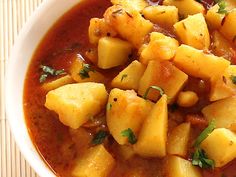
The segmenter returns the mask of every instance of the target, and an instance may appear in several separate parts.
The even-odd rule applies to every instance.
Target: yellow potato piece
[[[197,14],[193,15],[192,15],[181,21],[176,23],[174,26],[174,28],[178,36],[182,42],[183,43],[191,46],[198,49],[208,49],[210,45],[210,37],[205,19],[202,13]]]
[[[72,62],[71,66],[69,71],[72,78],[74,80],[77,82],[81,83],[84,82],[92,82],[103,83],[105,81],[105,77],[99,72],[94,70],[93,66],[91,65],[88,66],[92,68],[88,71],[88,77],[84,77],[84,76],[80,74],[84,69],[85,71],[86,63],[85,64],[81,57],[81,56],[78,55]]]
[[[145,20],[138,11],[132,10],[134,9],[128,10],[123,7],[118,5],[114,5],[106,10],[104,17],[106,22],[115,29],[120,36],[130,42],[137,48],[141,46],[144,41],[145,36],[149,34],[153,29],[153,25],[149,20]]]
[[[75,166],[72,171],[72,175],[75,177],[107,177],[112,170],[115,165],[115,161],[114,159],[104,147],[103,145],[99,145],[88,149],[88,150],[83,156],[78,158],[75,162]]]
[[[175,156],[168,156],[167,161],[167,176],[165,177],[202,177],[202,176],[201,172],[199,168],[195,166],[193,166],[191,162],[182,158]]]
[[[225,14],[218,13],[219,7],[219,5],[217,4],[215,5],[208,10],[206,16],[206,20],[208,24],[211,29],[219,29],[221,25],[221,23],[223,19],[225,16]]]
[[[91,117],[99,113],[104,107],[107,101],[107,93],[104,85],[102,84],[88,82],[86,83],[69,84],[58,88],[49,92],[46,97],[45,107],[51,110],[56,112],[59,116],[60,121],[65,125],[75,129],[79,128],[83,124],[88,121]]]
[[[167,61],[163,62],[156,61],[152,60],[153,61],[150,61],[144,74],[140,80],[138,92],[139,95],[143,96],[147,90],[150,86],[157,86],[162,88],[167,95],[169,99],[168,98],[168,103],[173,103],[176,97],[178,92],[183,88],[188,79],[188,75],[187,75],[177,68],[170,62]],[[157,91],[153,89],[150,89],[149,94],[148,93],[147,98],[152,100],[155,101],[160,97],[159,91]]]
[[[178,13],[178,9],[174,6],[164,6],[159,5],[155,6],[149,6],[143,9],[142,13],[146,19],[150,20],[151,22],[165,26],[172,27],[177,21],[178,23],[179,18]]]
[[[152,32],[151,35],[150,39],[150,43],[142,50],[140,59],[141,63],[143,63],[147,65],[150,60],[157,60],[161,61],[165,60],[169,60],[173,58],[179,45],[179,43],[176,39],[166,36],[161,33],[157,32]]]
[[[235,158],[236,158],[236,134],[227,129],[223,128],[217,128],[219,129],[215,129],[201,144],[201,147],[206,153],[209,159],[211,159],[215,161],[215,167],[222,167]]]
[[[121,145],[128,144],[128,140],[127,137],[122,136],[121,132],[130,128],[136,136],[137,136],[142,124],[144,120],[147,116],[152,108],[153,105],[154,104],[137,96],[137,95],[134,90],[130,90],[124,91],[116,88],[111,90],[109,97],[106,116],[107,124],[109,130],[111,134],[117,142]]]
[[[137,143],[134,146],[134,151],[140,155],[146,157],[164,157],[166,154],[167,133],[168,125],[168,121],[167,100],[167,96],[163,95],[157,103],[156,103],[148,116],[145,120],[139,134]]]
[[[171,155],[176,155],[184,157],[186,157],[188,148],[188,143],[190,135],[190,130],[191,126],[190,123],[183,123],[179,125],[172,130],[168,137],[167,149],[167,153]]]
[[[236,114],[236,109],[235,111],[236,103],[236,97],[234,96],[221,100],[217,101],[207,106],[202,109],[202,112],[205,118],[210,122],[211,120],[215,120],[216,127],[221,128],[230,128],[231,125],[235,123],[236,123],[236,118],[235,120]]]
[[[120,5],[127,9],[133,9],[140,12],[146,7],[148,6],[148,4],[146,0],[111,0],[112,4],[115,5]]]
[[[170,6],[170,5],[172,6],[176,6],[178,9],[179,14],[183,17],[187,17],[189,15],[193,15],[199,13],[204,13],[205,11],[205,10],[204,6],[200,3],[194,0],[183,0],[179,1],[173,0],[164,0],[163,3],[163,5]]]
[[[223,74],[223,75],[218,76],[211,79],[211,84],[210,97],[210,101],[215,101],[226,98],[230,97],[236,94],[236,86],[232,81],[232,76],[236,76],[236,66],[234,65],[230,65],[225,71]]]
[[[70,75],[66,75],[66,76],[61,77],[57,79],[43,84],[42,87],[44,90],[48,91],[53,90],[60,87],[64,85],[70,84],[75,82]]]
[[[224,20],[220,29],[220,31],[226,38],[227,39],[236,45],[236,29],[235,31],[236,27],[236,9],[233,10],[227,14],[227,15]]]
[[[214,31],[212,34],[212,53],[218,56],[221,56],[230,61],[236,56],[236,52],[234,48],[230,42],[226,39],[225,40],[224,36],[217,31]]]
[[[207,54],[205,54],[202,50],[198,50],[192,47],[182,44],[177,50],[176,55],[173,61],[175,65],[187,74],[197,78],[208,79],[219,75],[223,73],[224,73],[225,70],[230,64],[231,63],[222,57],[218,57],[213,55]]]
[[[109,36],[113,37],[117,35],[118,34],[114,31],[115,30],[110,27],[112,26],[110,26],[106,23],[104,19],[94,18],[93,17],[90,21],[90,25],[88,31],[89,36],[89,40],[91,44],[97,44],[100,38],[102,37]]]
[[[113,79],[111,84],[113,88],[118,88],[126,90],[132,89],[137,90],[139,85],[140,78],[141,78],[144,72],[146,67],[142,64],[136,60],[135,60],[123,70]]]
[[[132,45],[128,42],[120,39],[118,38],[104,37],[100,39],[98,45],[98,67],[102,68],[103,69],[107,69],[121,65],[125,64],[126,63],[128,59],[130,54],[132,54]]]

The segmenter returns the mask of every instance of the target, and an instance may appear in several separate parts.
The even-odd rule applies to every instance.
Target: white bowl
[[[24,115],[23,108],[23,90],[24,82],[29,63],[36,49],[40,42],[47,32],[52,26],[61,16],[75,5],[82,0],[45,0],[36,11],[24,27],[21,32],[13,48],[11,56],[7,67],[6,80],[6,111],[8,120],[10,124],[11,130],[15,138],[17,144],[25,158],[37,173],[42,177],[55,177],[55,174],[50,170],[41,157],[37,151],[30,138],[27,128]]]

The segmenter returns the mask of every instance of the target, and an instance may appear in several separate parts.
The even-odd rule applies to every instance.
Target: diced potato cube
[[[234,48],[229,41],[224,38],[218,31],[216,31],[212,33],[212,50],[213,54],[218,55],[216,56],[221,56],[230,61],[236,56],[236,52]]]
[[[112,4],[115,5],[120,5],[127,9],[133,9],[140,12],[146,7],[148,6],[148,4],[146,0],[111,0]]]
[[[77,56],[72,62],[70,69],[70,73],[72,78],[77,82],[81,83],[82,82],[96,82],[101,83],[99,82],[104,82],[105,78],[102,74],[97,71],[96,72],[92,66],[85,63],[84,62],[80,56]]]
[[[236,109],[235,111],[236,103],[236,97],[232,97],[217,101],[203,108],[202,112],[205,118],[210,122],[211,120],[215,120],[216,127],[221,128],[228,128],[232,125],[230,124],[236,123]]]
[[[211,101],[215,101],[227,98],[233,96],[235,93],[233,89],[226,83],[224,82],[227,81],[226,77],[221,75],[221,76],[214,78],[211,79],[211,88],[209,96],[209,100]]]
[[[227,15],[222,23],[222,25],[220,29],[220,31],[226,38],[227,39],[236,45],[236,29],[235,31],[236,27],[236,9],[233,10],[227,14]]]
[[[89,149],[83,156],[78,158],[75,163],[75,166],[72,172],[72,175],[75,177],[107,177],[115,165],[115,161],[114,159],[104,147],[103,145],[99,145]]]
[[[183,0],[179,1],[173,0],[164,0],[163,3],[163,5],[170,6],[168,5],[175,6],[179,9],[178,10],[179,14],[184,17],[187,17],[189,15],[193,15],[199,13],[204,13],[205,11],[205,10],[204,6],[200,3],[194,0]]]
[[[126,63],[128,59],[130,54],[132,54],[132,45],[129,43],[118,38],[104,37],[99,40],[98,49],[98,66],[103,69],[107,69],[121,65],[125,64]]]
[[[176,156],[169,156],[167,160],[167,176],[165,177],[202,177],[202,175],[200,169],[197,167],[192,165],[192,163],[187,160],[184,159]]]
[[[230,62],[223,58],[208,54],[205,54],[204,51],[195,49],[195,48],[185,45],[181,45],[177,50],[176,55],[173,61],[175,65],[187,74],[192,76],[204,79],[208,79],[214,76],[221,75],[230,64]]]
[[[174,6],[163,6],[159,5],[157,6],[150,6],[145,8],[142,12],[142,13],[146,19],[150,20],[151,22],[165,26],[171,27],[179,20],[178,13],[178,9]]]
[[[60,121],[65,125],[75,129],[79,128],[83,124],[88,121],[90,117],[99,113],[105,105],[107,100],[107,93],[104,85],[102,84],[87,82],[89,83],[84,83],[70,84],[63,86],[49,92],[46,96],[46,100],[45,105],[48,109],[56,112],[59,116]]]
[[[113,88],[118,88],[126,90],[131,89],[138,90],[139,83],[140,79],[142,76],[144,72],[146,67],[142,64],[136,60],[135,60],[123,70],[113,79],[111,84]]]
[[[142,97],[150,86],[157,86],[162,88],[167,95],[169,99],[168,98],[168,103],[173,103],[178,93],[184,86],[188,79],[188,75],[187,75],[177,68],[170,62],[166,61],[164,62],[160,62],[152,60],[153,61],[150,61],[144,74],[140,80],[138,92]],[[159,91],[152,89],[148,92],[147,98],[152,100],[156,102],[160,95]]]
[[[153,29],[153,25],[149,20],[145,20],[138,11],[132,10],[129,11],[121,6],[117,5],[111,6],[113,7],[108,8],[104,15],[105,21],[115,29],[121,37],[129,41],[137,48],[139,48],[142,44],[146,35],[150,33]]]
[[[190,135],[190,123],[183,123],[173,129],[169,135],[168,138],[167,149],[167,153],[172,155],[176,155],[184,157],[186,157],[188,148],[188,143]]]
[[[102,37],[109,36],[113,37],[117,34],[112,27],[107,24],[104,19],[94,18],[93,17],[90,21],[89,32],[89,39],[90,43],[95,44],[97,44],[100,38]]]
[[[205,151],[209,159],[211,159],[215,161],[215,167],[222,167],[235,158],[236,158],[236,134],[227,129],[223,128],[219,128],[217,129],[216,129],[211,133],[209,135],[201,144],[201,148]]]
[[[42,86],[43,89],[47,91],[53,90],[60,87],[64,85],[70,84],[74,82],[75,82],[70,75],[65,75],[67,76],[64,76],[50,82],[44,83]]]
[[[225,71],[223,74],[223,75],[218,76],[211,79],[211,86],[210,97],[210,101],[216,101],[222,99],[227,98],[236,94],[236,86],[232,81],[232,76],[236,76],[236,65],[230,65]]]
[[[139,134],[137,143],[134,146],[134,151],[140,155],[146,157],[164,157],[166,154],[167,133],[168,125],[168,121],[167,100],[167,96],[163,95],[159,101],[155,104],[149,115],[144,122]]]
[[[217,3],[216,5],[215,5],[208,10],[206,16],[206,20],[208,24],[211,29],[219,29],[221,25],[221,23],[223,19],[225,16],[225,14],[219,13],[218,14],[219,6]]]
[[[137,95],[134,90],[129,90],[125,91],[115,88],[116,89],[112,89],[109,96],[108,105],[111,105],[107,109],[107,125],[111,134],[117,142],[121,145],[128,144],[128,140],[127,137],[122,136],[121,132],[128,129],[129,128],[132,130],[135,135],[137,135],[145,118],[146,118],[152,108],[153,105],[154,104],[137,96]]]
[[[161,33],[157,32],[153,32],[151,33],[150,42],[146,48],[145,47],[141,53],[140,61],[145,64],[149,64],[147,63],[151,60],[157,60],[161,61],[165,60],[169,60],[173,58],[179,45],[178,41],[176,39],[166,36]]]
[[[176,23],[174,26],[176,32],[182,42],[183,43],[189,45],[198,49],[208,49],[210,45],[210,37],[205,19],[202,13],[200,13],[198,14],[192,15],[181,21]]]

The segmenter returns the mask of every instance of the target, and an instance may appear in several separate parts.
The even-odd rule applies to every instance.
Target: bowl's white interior
[[[32,56],[39,43],[50,28],[62,15],[81,0],[45,0],[42,4],[36,11],[24,27],[19,36],[13,48],[11,56],[7,67],[6,82],[6,105],[7,117],[9,121],[12,132],[15,138],[16,142],[20,149],[26,159],[37,173],[42,177],[51,177],[55,176],[45,164],[36,150],[31,140],[26,127],[23,109],[23,91],[24,81],[27,69]]]

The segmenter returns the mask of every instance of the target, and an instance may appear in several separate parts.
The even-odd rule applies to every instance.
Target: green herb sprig
[[[89,73],[90,71],[95,72],[95,71],[91,66],[90,64],[84,64],[83,63],[82,68],[79,73],[79,74],[82,80],[83,79],[90,78]]]
[[[54,76],[56,76],[66,74],[65,70],[64,69],[60,70],[57,70],[51,67],[44,65],[40,65],[41,70],[42,68],[43,73],[41,75],[39,79],[40,83],[42,83],[46,80],[49,75]]]
[[[215,121],[214,120],[210,122],[207,128],[203,130],[196,140],[194,144],[195,147],[199,147],[199,146],[203,140],[205,140],[209,135],[216,127],[215,125]]]
[[[160,95],[163,96],[165,94],[163,89],[157,86],[150,86],[146,91],[143,96],[144,99],[147,99],[147,97],[150,91],[150,89],[154,89],[160,92]]]
[[[96,133],[92,140],[92,144],[95,145],[102,144],[105,139],[108,135],[108,133],[106,131],[102,130],[101,130],[97,133]]]
[[[135,144],[137,142],[137,138],[136,138],[134,133],[133,133],[132,129],[128,128],[128,129],[122,131],[121,134],[123,137],[127,137],[130,144]]]
[[[214,168],[214,161],[208,158],[204,150],[203,150],[199,148],[197,148],[194,153],[193,156],[192,163],[194,166],[198,166],[205,169],[208,168]]]
[[[203,141],[207,138],[212,131],[216,128],[214,119],[213,121],[210,122],[207,128],[203,130],[196,140],[194,144],[195,150],[192,157],[192,165],[201,167],[202,168],[214,168],[215,164],[214,160],[208,158],[204,150],[199,147],[202,142]]]
[[[219,8],[217,12],[217,13],[222,14],[226,14],[227,12],[226,7],[227,5],[225,1],[223,0],[216,0],[216,1],[218,4]]]

